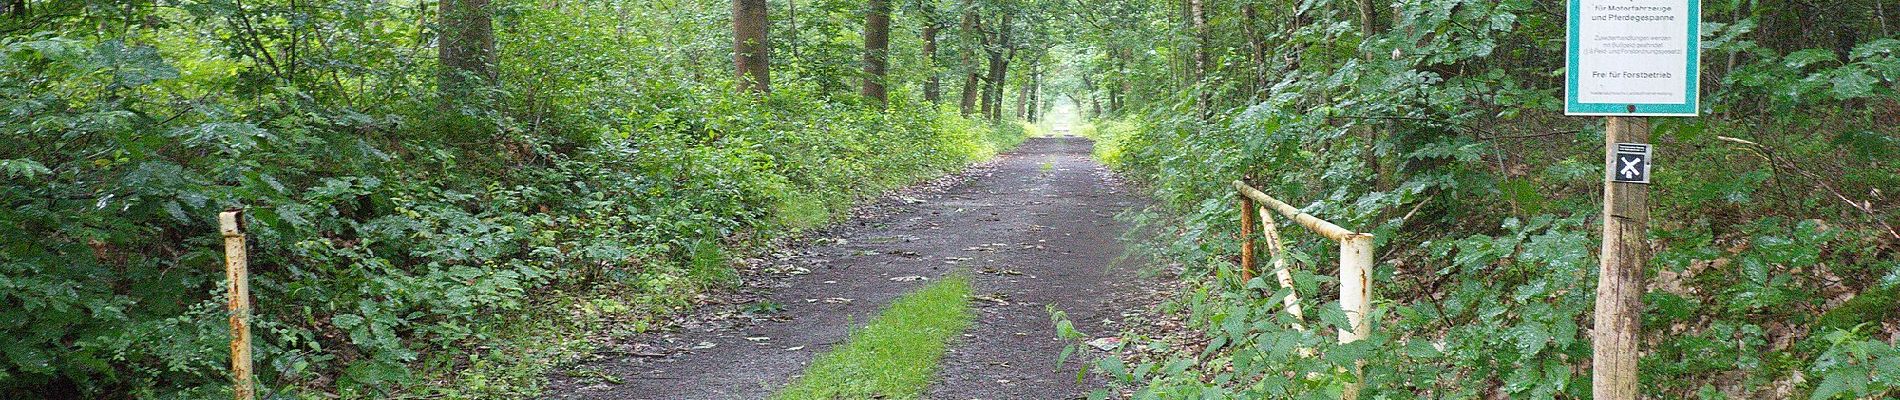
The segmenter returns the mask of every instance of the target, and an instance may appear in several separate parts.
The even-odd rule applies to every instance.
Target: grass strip
[[[969,276],[957,274],[903,297],[895,302],[868,325],[854,332],[846,344],[818,357],[804,375],[772,398],[780,400],[856,399],[877,398],[906,399],[920,398],[934,375],[948,341],[967,328],[972,320],[968,298],[971,289]]]

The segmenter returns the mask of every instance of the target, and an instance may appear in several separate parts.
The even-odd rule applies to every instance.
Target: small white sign
[[[1699,0],[1571,0],[1568,29],[1567,92],[1566,113],[1570,115],[1678,116],[1692,116],[1698,113],[1699,69]]]

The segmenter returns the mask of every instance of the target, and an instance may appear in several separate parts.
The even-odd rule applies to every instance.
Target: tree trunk
[[[475,86],[496,78],[492,67],[494,60],[494,36],[488,0],[442,0],[439,4],[440,25],[441,29],[438,46],[438,82],[444,108],[451,107],[450,103],[473,95]]]
[[[768,19],[767,0],[732,0],[733,37],[734,38],[733,53],[736,77],[736,86],[740,91],[758,94],[768,93],[770,84],[769,70]]]
[[[962,114],[967,115],[972,114],[978,110],[977,102],[979,98],[979,90],[981,86],[981,76],[972,68],[966,75],[961,94],[960,110]]]
[[[865,97],[880,103],[887,102],[887,91],[885,85],[888,57],[890,21],[890,8],[888,0],[869,0],[865,17],[864,38],[865,43],[864,66],[865,74],[861,94]]]
[[[1201,85],[1203,80],[1207,79],[1211,67],[1209,51],[1210,44],[1205,3],[1210,0],[1188,0],[1189,12],[1195,38],[1193,54],[1192,78],[1197,87],[1196,109],[1203,119],[1211,117],[1212,113],[1211,107],[1212,91],[1209,87]]]
[[[966,44],[962,50],[963,68],[965,72],[965,80],[961,89],[960,112],[964,115],[970,115],[977,110],[978,91],[981,77],[975,67],[977,61],[974,46],[969,45],[967,35],[976,34],[980,24],[980,18],[974,10],[966,10],[961,23],[961,27],[966,39]]]
[[[1262,90],[1267,87],[1266,76],[1266,47],[1263,36],[1258,32],[1257,27],[1260,20],[1258,5],[1249,2],[1242,8],[1244,32],[1248,39],[1250,47],[1249,60],[1252,66],[1252,80],[1249,87],[1249,93],[1257,99],[1260,95]]]
[[[1090,73],[1085,72],[1079,75],[1081,75],[1085,93],[1088,93],[1087,98],[1092,110],[1091,117],[1097,117],[1102,116],[1104,109],[1097,91],[1098,89],[1092,80]],[[1082,103],[1079,100],[1075,102],[1079,107]]]
[[[1036,59],[1032,57],[1025,60],[1028,64],[1027,75],[1023,77],[1024,82],[1020,83],[1018,88],[1015,117],[1019,119],[1026,120],[1030,120],[1032,117],[1028,107],[1028,103],[1033,95],[1034,77],[1033,73],[1035,66]]]
[[[1004,13],[994,35],[998,38],[985,49],[989,56],[989,74],[986,80],[986,89],[984,95],[984,115],[994,121],[1000,121],[1002,116],[1003,94],[1006,84],[1008,65],[1016,52],[1012,47],[1011,28],[1011,14]]]
[[[1027,119],[1031,122],[1039,122],[1042,116],[1041,112],[1043,103],[1042,90],[1042,69],[1040,57],[1036,62],[1032,64],[1031,75],[1031,85],[1028,114]]]
[[[941,103],[941,74],[937,57],[940,26],[934,18],[930,18],[924,26],[922,35],[924,40],[923,48],[929,67],[929,75],[924,85],[924,96],[926,101],[934,105]]]
[[[989,50],[988,74],[984,81],[982,113],[991,120],[1000,120],[1002,96],[1009,61],[1004,52]]]
[[[801,59],[799,51],[799,31],[797,15],[796,0],[787,0],[787,11],[788,9],[787,21],[789,25],[789,33],[787,37],[789,41],[789,48],[792,56],[792,60],[797,60]]]
[[[1372,0],[1358,0],[1358,5],[1361,23],[1361,31],[1364,37],[1369,38],[1375,35],[1379,34],[1378,27],[1376,23],[1377,11],[1373,5]]]

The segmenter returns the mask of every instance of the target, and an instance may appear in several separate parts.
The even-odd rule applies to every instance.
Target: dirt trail
[[[1035,138],[991,163],[973,168],[935,188],[895,197],[805,247],[762,261],[746,294],[718,298],[673,329],[625,338],[595,361],[555,376],[548,397],[586,399],[761,399],[794,379],[817,355],[847,339],[848,328],[861,325],[896,298],[960,269],[974,274],[976,323],[946,354],[937,382],[928,390],[929,399],[1078,399],[1099,382],[1077,382],[1078,358],[1058,370],[1054,361],[1065,344],[1057,339],[1045,307],[1052,305],[1069,313],[1079,329],[1088,334],[1112,334],[1143,280],[1130,267],[1110,265],[1124,252],[1117,238],[1126,229],[1112,215],[1137,204],[1108,170],[1088,157],[1091,143],[1078,137]],[[763,310],[755,304],[782,304],[783,310]]]

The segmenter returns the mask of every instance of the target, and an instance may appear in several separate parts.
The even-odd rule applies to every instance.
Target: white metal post
[[[1340,239],[1340,292],[1341,306],[1345,312],[1352,327],[1350,331],[1341,328],[1339,343],[1350,343],[1367,337],[1371,331],[1365,320],[1366,315],[1370,313],[1370,276],[1369,269],[1373,263],[1373,243],[1371,235],[1358,234]]]

